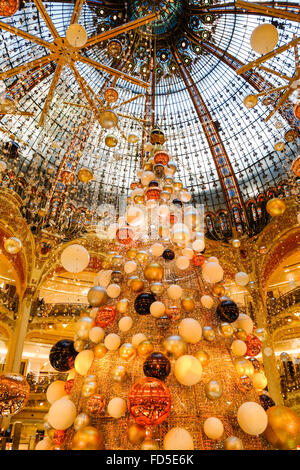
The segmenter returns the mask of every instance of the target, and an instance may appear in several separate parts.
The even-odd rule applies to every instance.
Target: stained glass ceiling
[[[19,110],[34,113],[33,117],[7,115],[0,118],[1,138],[5,142],[13,137],[21,146],[21,158],[11,163],[11,168],[33,186],[40,184],[43,179],[48,192],[54,183],[57,171],[82,120],[87,116],[88,136],[77,167],[88,167],[94,172],[94,180],[88,184],[74,182],[68,194],[68,202],[78,205],[86,205],[94,212],[102,202],[112,203],[117,196],[127,194],[141,162],[143,138],[147,137],[153,125],[160,128],[166,135],[168,149],[178,165],[178,176],[191,191],[195,200],[205,204],[207,210],[216,210],[224,206],[224,196],[214,158],[205,131],[186,82],[175,59],[174,49],[188,73],[208,112],[206,119],[213,121],[238,182],[242,196],[245,201],[283,180],[297,151],[298,142],[285,142],[284,151],[274,151],[275,142],[281,141],[292,125],[278,111],[268,122],[264,122],[271,109],[260,101],[254,109],[247,109],[243,103],[245,96],[255,92],[251,82],[235,72],[234,60],[244,64],[258,57],[250,45],[250,36],[255,27],[263,22],[276,24],[279,34],[278,47],[292,40],[295,33],[299,37],[300,23],[235,10],[232,1],[212,4],[210,0],[196,1],[164,1],[158,2],[131,0],[133,1],[85,1],[78,21],[85,29],[89,37],[156,10],[161,11],[160,19],[117,37],[122,47],[119,56],[113,57],[108,51],[109,40],[84,50],[85,55],[106,65],[120,68],[130,75],[152,83],[148,95],[139,86],[118,78],[116,85],[121,103],[144,92],[144,96],[126,104],[119,110],[138,119],[119,118],[119,130],[112,130],[119,143],[115,148],[107,148],[104,137],[112,132],[103,130],[96,120],[90,120],[90,111],[84,108],[87,103],[70,70],[65,67],[58,83],[50,109],[43,127],[38,124],[55,68],[52,64],[40,68],[30,80],[26,71],[1,82],[0,88],[17,98]],[[1,29],[0,67],[1,73],[47,54],[45,48]],[[25,2],[13,17],[0,19],[4,22],[51,42],[51,34],[33,2]],[[74,2],[45,2],[46,8],[60,36],[65,36],[74,8]],[[113,78],[105,72],[77,62],[78,71],[95,93],[100,93],[104,86],[112,83]],[[290,49],[268,61],[268,67],[290,76],[294,70],[294,50]],[[284,81],[279,77],[264,71],[260,76],[271,85],[280,87]],[[297,4],[290,2],[268,2],[269,5],[295,5],[293,11],[297,11]],[[130,144],[126,138],[135,133],[138,137],[137,144]],[[148,120],[145,126],[142,119]]]

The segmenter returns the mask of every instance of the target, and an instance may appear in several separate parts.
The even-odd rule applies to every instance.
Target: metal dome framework
[[[71,207],[84,207],[90,212],[97,212],[101,203],[114,203],[118,196],[127,194],[143,156],[142,144],[153,127],[159,126],[166,136],[168,149],[178,164],[178,176],[192,193],[194,202],[204,203],[208,212],[228,211],[232,212],[271,188],[271,193],[287,177],[290,164],[297,153],[297,141],[286,142],[283,152],[274,151],[274,142],[282,141],[285,131],[299,126],[292,113],[292,105],[281,110],[266,123],[270,109],[260,103],[252,110],[245,108],[242,102],[246,95],[284,84],[281,77],[268,72],[254,69],[240,75],[236,73],[239,68],[257,57],[250,47],[250,35],[255,27],[264,22],[271,22],[278,27],[280,47],[299,35],[300,26],[292,15],[299,12],[299,5],[293,2],[259,2],[261,7],[275,7],[283,13],[280,18],[264,13],[239,8],[232,2],[213,3],[195,0],[184,3],[184,18],[176,17],[175,26],[162,23],[167,16],[161,15],[160,25],[150,25],[117,36],[123,50],[119,58],[108,55],[106,41],[93,48],[85,48],[83,52],[87,58],[131,75],[138,80],[149,81],[150,87],[144,99],[128,102],[123,111],[147,121],[146,125],[125,119],[120,122],[120,130],[115,133],[119,143],[115,149],[109,149],[104,142],[105,134],[87,109],[63,104],[70,101],[85,106],[86,98],[68,68],[62,71],[44,127],[37,126],[56,68],[55,63],[51,62],[8,78],[2,83],[2,90],[16,99],[21,110],[35,113],[34,119],[16,115],[6,115],[1,118],[0,127],[2,139],[6,141],[12,138],[20,144],[20,158],[12,162],[11,169],[14,175],[34,187],[43,180],[44,186],[38,200],[35,193],[35,205],[46,203],[50,214],[48,220],[55,219],[60,201]],[[88,37],[102,33],[134,19],[132,7],[144,2],[130,2],[127,9],[121,1],[99,1],[84,2],[78,21],[86,30]],[[45,55],[44,47],[2,30],[0,34],[3,45],[0,66],[2,73]],[[27,2],[15,15],[0,20],[48,41],[51,34],[33,2]],[[45,3],[46,9],[59,35],[64,37],[74,11],[74,3],[70,1]],[[92,69],[84,62],[77,65],[79,73],[97,95],[114,80],[105,71]],[[87,185],[74,180],[71,184],[60,181],[63,165],[75,172],[83,166],[92,169],[95,179]],[[293,50],[288,49],[282,54],[271,58],[267,67],[289,76],[294,68]],[[116,85],[121,102],[135,97],[142,91],[137,85],[118,78]],[[236,225],[247,223],[247,210],[236,213]],[[120,137],[135,133],[141,138],[135,146]],[[153,2],[159,11],[171,2]],[[278,97],[272,94],[273,100],[271,107]]]

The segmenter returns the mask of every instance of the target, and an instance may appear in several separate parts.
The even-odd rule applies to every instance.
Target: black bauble
[[[216,312],[219,318],[222,322],[226,322],[231,323],[237,320],[237,319],[239,315],[239,310],[236,304],[232,300],[228,299],[229,300],[223,300],[218,306],[216,310]]]
[[[179,207],[182,207],[183,205],[182,201],[179,199],[174,199],[172,202],[173,204]]]
[[[175,256],[174,251],[169,249],[165,249],[162,255],[162,257],[166,260],[173,260]]]
[[[75,359],[78,353],[74,348],[74,343],[72,340],[64,339],[65,340],[58,341],[51,349],[49,356],[49,360],[52,367],[56,370],[60,372],[65,372],[73,368]]]
[[[259,395],[259,400],[261,405],[264,409],[266,411],[270,408],[276,405],[275,404],[275,403],[271,397],[265,393],[261,393],[263,394]]]
[[[144,374],[148,377],[154,377],[158,379],[163,380],[170,374],[171,368],[170,362],[168,358],[163,354],[159,352],[154,352],[148,356],[144,363],[143,368]]]
[[[150,314],[150,307],[151,305],[156,299],[155,295],[151,293],[141,293],[136,297],[134,305],[136,312],[140,315],[146,315]]]

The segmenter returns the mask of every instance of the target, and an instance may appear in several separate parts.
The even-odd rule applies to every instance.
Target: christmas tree
[[[101,450],[106,449],[182,450],[203,449],[257,449],[270,448],[270,444],[278,448],[295,448],[299,442],[300,418],[290,409],[276,405],[266,391],[267,382],[262,365],[256,357],[261,351],[261,340],[250,317],[240,312],[235,302],[225,296],[224,271],[217,258],[206,254],[201,211],[190,204],[191,196],[175,178],[176,166],[163,146],[165,137],[158,131],[152,131],[151,142],[145,145],[146,156],[136,182],[131,184],[132,191],[124,214],[119,217],[117,225],[109,225],[108,232],[116,237],[114,243],[108,240],[105,261],[95,280],[95,286],[88,291],[89,310],[83,313],[77,323],[74,341],[62,340],[53,347],[50,354],[50,363],[57,371],[70,371],[67,382],[58,381],[51,384],[47,392],[47,397],[51,405],[45,426],[51,430],[52,441],[47,436],[36,448]],[[75,273],[74,262],[85,264],[86,249],[79,245],[69,245],[62,255],[62,264],[70,271]],[[295,426],[289,434],[284,434],[282,418]],[[246,285],[249,280],[246,273],[238,273],[240,285]]]

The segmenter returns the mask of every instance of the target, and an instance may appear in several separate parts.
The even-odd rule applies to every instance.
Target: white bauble
[[[7,165],[4,161],[0,161],[0,173],[5,171],[7,167]]]
[[[128,316],[123,316],[119,321],[119,327],[120,331],[124,332],[129,331],[133,324],[133,322],[132,318]]]
[[[180,256],[176,258],[176,265],[180,270],[184,270],[188,268],[190,263],[189,258],[185,256]]]
[[[179,334],[185,341],[189,343],[194,344],[198,343],[201,339],[202,335],[202,328],[200,324],[196,319],[190,318],[184,318],[180,323],[178,328],[179,332]]]
[[[120,339],[119,335],[118,335],[114,333],[110,333],[105,337],[104,344],[107,349],[111,351],[117,350],[119,348],[121,340]]]
[[[182,202],[189,202],[191,199],[191,193],[190,193],[186,191],[182,191],[179,193],[179,197]]]
[[[97,315],[99,310],[98,307],[93,307],[90,311],[90,316],[89,314],[90,318],[91,318],[95,320],[95,319]]]
[[[158,211],[158,215],[162,218],[164,218],[168,216],[170,211],[168,206],[164,204],[163,204],[159,206]]]
[[[150,307],[150,314],[156,318],[162,317],[160,316],[164,315],[166,309],[164,303],[160,301],[156,301],[152,303]]]
[[[132,336],[132,340],[131,342],[135,349],[136,348],[137,348],[140,343],[147,340],[147,337],[142,333],[137,333]]]
[[[100,327],[93,327],[89,332],[89,338],[93,343],[97,344],[103,340],[105,334],[104,329],[103,329]]]
[[[196,239],[192,244],[192,247],[194,251],[199,252],[203,251],[205,247],[205,243],[204,239],[198,238],[200,239]]]
[[[213,307],[214,303],[214,301],[212,297],[208,295],[202,295],[200,299],[201,303],[205,308],[209,309]]]
[[[162,255],[164,251],[164,246],[162,244],[158,243],[154,243],[150,248],[150,250],[153,256],[158,257]]]
[[[235,281],[237,285],[242,286],[246,286],[248,284],[249,280],[249,275],[247,273],[243,272],[239,272],[235,274]]]
[[[208,262],[202,266],[202,275],[205,282],[211,283],[215,283],[220,282],[223,278],[224,272],[222,268],[218,263],[214,262]]]
[[[65,270],[69,272],[76,273],[82,272],[89,264],[90,258],[88,251],[82,245],[76,244],[72,244],[74,245],[70,245],[64,249],[61,255],[61,263]]]
[[[260,390],[264,390],[267,385],[267,379],[263,372],[255,372],[252,378],[252,382],[255,389]]]
[[[94,281],[95,283],[95,285],[101,286],[105,288],[109,285],[111,278],[112,270],[102,270],[97,273],[97,274]]]
[[[267,427],[268,421],[268,417],[265,411],[262,406],[255,402],[244,402],[239,408],[237,414],[237,418],[239,425],[244,432],[251,435],[256,436],[263,433]]]
[[[167,290],[167,293],[170,299],[171,298],[172,300],[176,300],[178,299],[182,296],[183,290],[180,285],[173,284],[172,285],[171,284]]]
[[[74,403],[69,398],[63,397],[52,404],[49,410],[48,415],[48,421],[51,426],[56,430],[64,430],[70,427],[73,423],[76,417],[76,408]]]
[[[208,262],[214,262],[219,263],[219,261],[217,257],[213,256],[212,256],[208,258],[207,261]]]
[[[121,418],[126,412],[126,402],[123,398],[115,397],[109,401],[107,408],[107,411],[109,415],[110,416],[117,419]]]
[[[145,218],[143,210],[141,208],[134,206],[128,206],[126,212],[126,220],[129,225],[135,227],[137,227],[143,224]],[[143,190],[142,193],[143,195]]]
[[[107,288],[106,290],[107,294],[110,298],[116,298],[120,295],[121,289],[119,285],[117,284],[110,284]]]
[[[47,401],[51,404],[63,397],[67,395],[64,388],[66,382],[59,380],[53,382],[48,386],[46,394]]]
[[[245,355],[247,350],[247,346],[245,342],[241,340],[237,339],[238,340],[234,340],[231,345],[231,349],[234,355],[240,357],[238,356],[243,356]]]
[[[204,432],[208,438],[216,440],[219,440],[222,436],[224,432],[224,427],[222,421],[219,419],[214,417],[210,417],[205,420],[205,421],[203,426]]]
[[[252,333],[254,325],[253,321],[251,318],[251,317],[246,314],[240,313],[236,321],[232,324],[235,328],[239,328],[245,331],[247,334],[248,335]]]
[[[35,445],[35,450],[51,450],[52,448],[52,441],[47,437],[45,437],[45,438],[38,442],[36,446]]]
[[[151,142],[147,142],[144,144],[144,148],[145,152],[151,152],[153,149],[153,144],[149,143]]]
[[[136,271],[137,267],[137,263],[135,261],[129,260],[131,261],[127,261],[124,265],[124,270],[126,274],[130,274]]]
[[[187,247],[182,250],[182,255],[186,257],[190,260],[193,258],[194,254],[194,250],[191,248]]]
[[[265,23],[256,27],[253,31],[250,38],[250,43],[253,50],[259,54],[265,54],[272,51],[276,46],[278,42],[279,37],[278,32],[275,26],[269,23]]]
[[[175,376],[179,383],[186,386],[192,386],[196,384],[200,381],[202,373],[202,367],[200,361],[195,358],[194,356],[190,355],[183,355],[176,360],[175,365],[174,372]]]
[[[178,427],[174,427],[168,431],[164,438],[163,444],[164,450],[194,450],[194,446],[193,439],[190,433],[186,429]]]
[[[144,171],[144,172],[141,177],[141,182],[143,186],[147,186],[153,180],[155,180],[155,174],[151,171]]]
[[[84,350],[80,352],[79,352],[75,359],[75,361],[74,366],[77,373],[83,376],[85,376],[90,368],[92,364],[94,358],[94,354],[93,351],[89,350]]]
[[[84,27],[76,22],[69,26],[66,32],[66,37],[67,41],[71,46],[75,48],[79,48],[83,47],[86,43],[88,38],[87,33]]]

